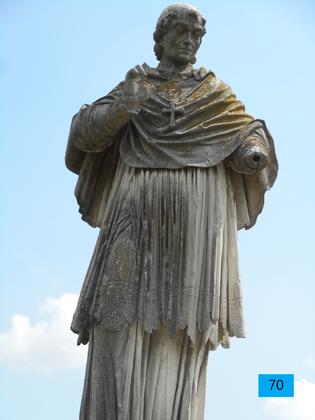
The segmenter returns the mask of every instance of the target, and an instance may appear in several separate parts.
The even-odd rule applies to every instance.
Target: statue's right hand
[[[122,102],[129,112],[136,115],[139,111],[141,105],[149,98],[151,91],[150,85],[146,80],[146,75],[145,71],[142,66],[138,65],[128,71],[125,79],[122,98]]]

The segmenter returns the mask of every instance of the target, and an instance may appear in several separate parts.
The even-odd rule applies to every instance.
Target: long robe
[[[167,330],[162,340],[180,366],[181,355],[186,353],[189,366],[196,366],[199,352],[203,354],[199,368],[183,383],[170,406],[175,407],[175,400],[187,394],[189,402],[184,413],[172,409],[171,419],[202,419],[202,403],[194,403],[195,399],[203,400],[204,384],[197,392],[192,385],[203,381],[208,349],[216,349],[219,344],[228,347],[230,336],[244,337],[242,298],[238,265],[237,242],[237,229],[252,227],[263,206],[265,191],[271,187],[276,176],[277,166],[272,139],[263,121],[255,120],[245,112],[243,104],[237,100],[230,88],[216,78],[212,72],[196,71],[186,80],[177,83],[163,78],[157,70],[145,66],[152,92],[148,101],[142,105],[140,113],[115,133],[108,130],[101,140],[103,150],[92,151],[85,147],[87,138],[97,135],[102,129],[97,124],[97,113],[111,108],[121,96],[122,84],[75,117],[70,135],[67,154],[67,166],[79,175],[76,194],[84,220],[101,230],[82,290],[72,325],[73,331],[78,333],[83,329],[90,329],[90,348],[85,389],[82,402],[81,419],[99,420],[104,409],[110,418],[129,419],[130,412],[123,414],[127,406],[131,407],[139,397],[133,384],[139,380],[139,371],[131,369],[129,378],[126,351],[131,347],[136,354],[152,336],[152,341],[162,331]],[[237,173],[228,162],[247,138],[259,140],[269,152],[269,163],[264,170],[252,175]],[[114,358],[118,367],[112,374],[117,380],[116,386],[111,379],[100,387],[100,376],[95,379],[96,363],[104,359],[109,363]],[[189,346],[172,354],[175,338],[180,332],[186,336],[197,353],[192,353]],[[112,350],[107,351],[106,340],[124,342],[124,352],[116,360]],[[161,404],[149,415],[144,407],[130,418],[157,419]],[[147,373],[151,379],[154,369],[149,357],[152,352],[148,347],[143,357],[147,360]],[[105,395],[114,395],[115,411],[108,411]],[[148,389],[158,389],[163,385],[146,380]],[[92,405],[93,395],[103,394]],[[190,408],[201,405],[193,415]],[[135,328],[142,330],[131,338]],[[173,386],[177,389],[179,383],[173,380]],[[159,366],[163,370],[166,366],[161,362]],[[113,333],[116,338],[108,339]]]

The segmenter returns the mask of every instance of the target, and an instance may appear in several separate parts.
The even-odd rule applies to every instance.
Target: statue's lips
[[[191,49],[181,48],[178,50],[180,53],[184,53],[188,54],[192,53],[192,50]]]

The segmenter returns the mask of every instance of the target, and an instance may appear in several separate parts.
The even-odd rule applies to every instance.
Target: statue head
[[[155,31],[153,35],[155,43],[154,48],[155,55],[159,61],[164,60],[170,61],[175,64],[184,65],[190,63],[194,64],[196,61],[196,53],[201,43],[202,38],[206,31],[205,26],[206,20],[197,8],[189,4],[176,4],[170,6],[163,10],[158,20]]]

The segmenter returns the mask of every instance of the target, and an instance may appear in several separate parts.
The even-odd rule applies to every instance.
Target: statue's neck
[[[168,62],[167,60],[161,60],[158,66],[158,68],[159,70],[171,73],[176,73],[191,72],[193,68],[191,63],[185,64],[176,64],[172,62]]]
[[[164,76],[174,79],[175,78],[182,79],[186,79],[191,76],[193,72],[193,68],[191,64],[190,63],[183,66],[177,66],[172,63],[168,63],[161,61],[157,67],[160,73],[160,74],[164,74]]]

